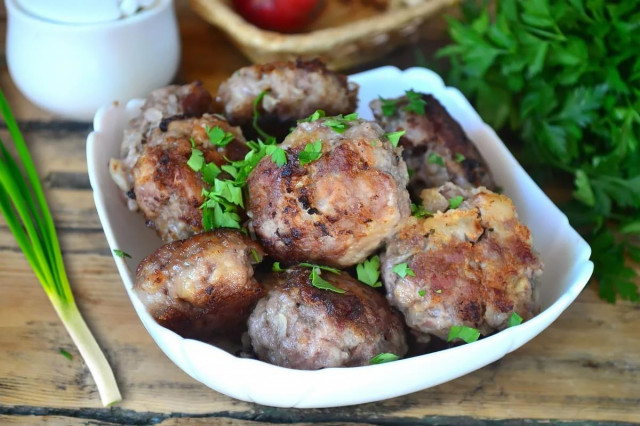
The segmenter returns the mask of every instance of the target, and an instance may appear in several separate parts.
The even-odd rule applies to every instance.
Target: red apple
[[[300,31],[310,23],[317,15],[324,5],[324,0],[233,0],[234,7],[239,14],[248,21],[261,28],[274,31],[289,33]]]

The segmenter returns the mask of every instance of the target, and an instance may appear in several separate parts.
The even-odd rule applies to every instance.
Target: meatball
[[[260,359],[283,367],[312,370],[328,367],[359,366],[368,364],[370,359],[380,353],[393,353],[401,357],[408,351],[401,316],[391,309],[383,296],[372,288],[360,283],[344,272],[337,275],[326,271],[322,271],[322,278],[345,293],[339,293],[314,287],[311,282],[309,268],[295,267],[280,273],[275,273],[264,282],[268,294],[258,302],[248,321],[248,332],[254,350]]]
[[[151,315],[159,324],[172,330],[184,337],[208,341],[217,336],[237,336],[246,326],[246,320],[255,303],[263,294],[263,288],[254,278],[253,263],[263,255],[259,245],[235,230],[219,229],[214,231],[201,234],[182,241],[177,241],[163,246],[142,261],[137,270],[134,290]]]
[[[281,140],[295,124],[297,119],[305,118],[318,109],[323,109],[328,115],[349,114],[357,108],[358,85],[348,81],[346,76],[328,70],[323,63],[318,60],[306,61],[298,60],[294,62],[276,62],[246,67],[237,71],[226,81],[220,85],[217,98],[224,106],[224,113],[232,124],[241,126],[249,139],[254,137],[252,126],[254,100],[264,91],[268,91],[259,107],[260,117],[258,123],[267,133],[272,134]]]
[[[413,194],[417,195],[424,188],[437,187],[447,182],[452,182],[461,187],[470,188],[481,186],[494,189],[495,185],[485,161],[475,146],[467,137],[460,125],[451,117],[443,106],[431,95],[408,92],[408,96],[404,96],[390,101],[394,104],[394,108],[383,108],[383,101],[379,99],[374,100],[369,104],[376,119],[388,133],[403,130],[407,132],[400,138],[400,143],[404,148],[404,158],[409,169],[413,171],[410,186]],[[419,104],[425,109],[423,114]]]
[[[531,318],[537,311],[535,292],[535,278],[542,273],[542,264],[532,247],[532,241],[529,229],[519,222],[515,208],[509,198],[481,188],[466,191],[449,184],[448,188],[428,190],[439,194],[424,194],[427,199],[432,200],[462,192],[464,200],[458,208],[439,211],[429,218],[410,218],[388,244],[382,258],[381,270],[389,301],[403,313],[407,324],[421,341],[428,341],[430,334],[446,340],[452,325],[462,325],[476,328],[484,335],[505,328],[513,311],[526,319]],[[437,204],[429,203],[424,207],[433,209]],[[412,272],[404,270],[404,262]]]
[[[410,215],[410,202],[406,186],[408,179],[406,166],[401,157],[401,151],[388,142],[381,128],[375,123],[362,120],[340,121],[346,128],[337,131],[330,128],[333,119],[322,119],[312,122],[303,122],[287,137],[281,146],[287,152],[287,163],[279,168],[269,156],[262,159],[247,179],[249,199],[247,214],[267,253],[275,259],[289,264],[307,261],[345,268],[362,261],[380,246],[402,220]],[[312,144],[321,145],[321,157],[306,164],[301,164],[299,154]]]
[[[127,193],[133,186],[131,172],[152,132],[159,126],[166,126],[167,121],[174,117],[184,118],[189,117],[199,117],[207,113],[213,112],[213,99],[209,92],[202,86],[201,82],[194,82],[188,85],[178,86],[174,85],[155,90],[147,97],[139,115],[131,121],[125,130],[121,150],[121,159],[110,159],[110,171],[113,179],[123,192]],[[130,199],[129,206],[132,210],[136,210],[137,206],[134,201]]]
[[[196,172],[187,164],[192,154],[192,141],[203,153],[205,161],[221,165],[226,163],[225,157],[234,160],[241,160],[248,150],[239,129],[231,126],[221,117],[207,114],[201,118],[186,119],[171,121],[164,132],[159,128],[152,133],[132,171],[133,181],[132,193],[140,209],[148,220],[148,225],[154,227],[161,238],[167,242],[185,238],[203,231],[201,206],[204,200],[202,190],[205,186],[200,173]],[[234,135],[234,140],[224,147],[214,146],[209,140],[206,129],[217,127]]]

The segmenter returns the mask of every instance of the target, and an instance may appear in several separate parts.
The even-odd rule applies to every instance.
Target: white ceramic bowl
[[[94,122],[94,132],[89,135],[87,149],[89,173],[98,212],[111,248],[124,250],[132,255],[131,259],[114,258],[132,302],[141,320],[158,345],[172,361],[194,378],[213,389],[238,399],[274,406],[303,408],[341,406],[375,401],[410,393],[451,380],[489,364],[521,346],[549,326],[579,294],[592,274],[593,264],[589,260],[591,249],[569,224],[567,219],[524,171],[490,127],[485,124],[458,90],[446,87],[436,73],[423,69],[412,69],[402,72],[394,67],[384,67],[352,76],[351,80],[360,84],[360,117],[372,118],[367,103],[379,95],[386,97],[398,96],[408,89],[432,93],[460,123],[487,161],[496,181],[514,201],[521,219],[532,231],[535,247],[543,258],[545,269],[539,283],[542,312],[531,320],[470,344],[385,364],[351,368],[331,368],[315,371],[300,371],[275,366],[256,360],[238,358],[218,348],[198,341],[185,339],[155,323],[132,291],[136,264],[162,244],[153,231],[145,227],[141,216],[128,211],[122,200],[120,191],[111,180],[107,166],[108,158],[118,156],[122,130],[130,118],[136,115],[142,102],[134,99],[126,106],[106,106],[97,113]]]
[[[6,48],[8,68],[17,87],[30,101],[49,111],[78,120],[91,120],[100,106],[116,101],[124,102],[132,98],[146,96],[151,90],[169,83],[178,69],[180,54],[180,42],[172,0],[158,0],[156,6],[126,18],[108,22],[75,25],[42,19],[23,10],[16,0],[6,0],[7,16],[7,43]]]

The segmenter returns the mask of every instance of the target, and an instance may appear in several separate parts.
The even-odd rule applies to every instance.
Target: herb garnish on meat
[[[318,140],[314,142],[307,143],[304,149],[298,153],[298,157],[300,165],[305,165],[310,163],[320,158],[322,154],[322,141]]]
[[[459,195],[454,197],[449,200],[449,205],[450,209],[454,209],[458,208],[463,201],[463,196]]]
[[[380,276],[380,261],[379,256],[375,255],[369,259],[364,260],[364,261],[356,266],[357,276],[358,280],[372,287],[377,288],[382,286],[382,284],[379,280]]]
[[[446,341],[450,342],[456,339],[460,339],[467,343],[471,343],[478,340],[480,336],[480,331],[474,328],[466,326],[452,326]]]
[[[380,353],[370,359],[369,364],[373,365],[376,364],[381,364],[383,363],[395,361],[399,359],[399,356],[396,355],[391,353]]]
[[[410,268],[408,266],[407,262],[402,262],[404,263],[396,264],[392,269],[392,271],[402,278],[404,278],[407,276],[415,276],[415,272]]]
[[[508,324],[509,327],[520,325],[523,321],[523,318],[515,312],[512,312],[511,316],[509,317]]]
[[[398,131],[385,134],[385,135],[391,144],[395,147],[397,147],[400,139],[406,132],[406,131],[402,130],[404,131]]]

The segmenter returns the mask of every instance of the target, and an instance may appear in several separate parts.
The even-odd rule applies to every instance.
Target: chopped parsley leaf
[[[471,327],[463,326],[452,326],[449,334],[447,338],[447,342],[451,342],[455,339],[460,339],[467,343],[471,343],[478,340],[480,336],[480,332],[476,329]]]
[[[415,276],[415,272],[410,268],[409,269],[408,264],[407,262],[403,262],[394,266],[391,270],[402,278],[404,278],[407,276]]]
[[[451,209],[455,209],[458,208],[463,201],[463,196],[459,195],[459,196],[454,197],[449,200],[449,206]]]
[[[512,312],[511,316],[509,317],[508,326],[509,327],[511,327],[519,325],[523,322],[523,318],[516,313],[517,312]]]
[[[267,144],[275,144],[276,142],[275,138],[267,133],[259,127],[258,123],[259,115],[259,107],[262,101],[265,96],[270,90],[264,90],[253,100],[253,120],[252,124],[254,129],[258,134],[262,138],[265,140]]]
[[[284,166],[287,162],[287,156],[285,150],[275,145],[269,145],[266,149],[266,155],[270,156],[273,163],[280,167]]]
[[[253,258],[256,263],[260,263],[262,260],[261,256],[259,254],[256,249],[251,249],[251,253]]]
[[[237,179],[238,175],[238,171],[234,166],[229,164],[226,164],[221,166],[221,169],[230,175],[235,179]]]
[[[61,355],[62,355],[70,361],[73,359],[73,356],[67,351],[61,348],[59,348],[59,351]]]
[[[419,290],[418,292],[419,296],[424,297],[426,294],[426,290]]]
[[[380,353],[373,357],[369,360],[369,364],[373,365],[376,364],[381,364],[383,363],[395,361],[399,359],[400,358],[396,355],[392,353]]]
[[[239,206],[244,207],[241,188],[234,186],[233,181],[214,179],[214,186],[210,193],[212,193],[214,197],[219,197],[228,202]]]
[[[382,284],[379,280],[380,276],[380,261],[379,256],[375,255],[369,259],[364,261],[356,266],[357,276],[358,280],[372,287],[377,288],[382,286]]]
[[[131,255],[121,250],[117,249],[113,249],[113,253],[117,256],[124,259],[125,258],[131,258]]]
[[[410,90],[405,92],[408,100],[408,104],[404,107],[404,111],[413,112],[420,115],[425,115],[425,107],[427,103],[422,97],[422,95],[412,90]]]
[[[226,208],[223,210],[220,203],[216,203],[213,207],[213,209],[205,210],[203,212],[203,227],[207,230],[218,228],[229,228],[240,229],[240,216],[234,211]],[[207,214],[205,220],[205,211]],[[211,222],[206,223],[207,220]]]
[[[397,147],[400,139],[406,132],[406,131],[402,130],[404,131],[399,131],[385,134],[385,135],[391,144],[395,147]]]
[[[337,118],[331,118],[324,121],[323,124],[330,128],[337,133],[341,134],[345,132],[346,128],[346,123],[342,120],[341,120],[336,117]]]
[[[325,270],[334,274],[340,275],[341,271],[339,269],[327,266],[313,264],[305,262],[303,262],[299,264],[299,266],[313,268],[318,268],[322,270]]]
[[[317,120],[326,116],[326,114],[324,110],[318,109],[308,117],[304,119],[299,120],[298,122],[312,122],[317,121]]]
[[[187,164],[190,168],[196,172],[200,172],[203,167],[205,162],[203,152],[196,148],[192,148],[192,152]]]
[[[345,293],[345,290],[336,287],[324,279],[320,276],[321,272],[321,268],[318,266],[314,266],[310,275],[311,282],[314,287],[325,290],[329,290],[338,293]]]
[[[394,115],[396,111],[397,107],[397,100],[393,99],[385,99],[379,96],[379,98],[381,102],[381,109],[385,117],[390,117]]]
[[[208,163],[201,169],[202,177],[203,181],[211,186],[215,180],[221,172],[221,169],[214,163]]]
[[[352,113],[343,117],[341,114],[337,116],[326,119],[323,123],[326,126],[330,128],[334,131],[340,134],[344,133],[347,127],[347,123],[355,120],[359,117],[357,113]]]
[[[458,164],[459,163],[463,162],[466,158],[463,154],[459,153],[455,153],[455,160]]]
[[[216,146],[223,147],[227,146],[234,138],[233,133],[229,132],[225,132],[221,127],[217,126],[211,128],[208,126],[206,126],[205,129],[211,143]]]
[[[312,143],[307,143],[303,151],[299,151],[298,157],[300,165],[305,165],[310,163],[320,158],[322,154],[322,140],[318,140]]]
[[[429,216],[433,216],[433,212],[427,210],[421,205],[417,205],[413,202],[411,205],[411,211],[412,215],[418,218],[423,218]]]
[[[445,166],[445,163],[442,157],[439,155],[435,153],[430,153],[428,159],[428,164],[437,164],[443,167]]]
[[[272,271],[275,272],[282,272],[286,269],[280,266],[280,262],[274,262],[272,266]]]

